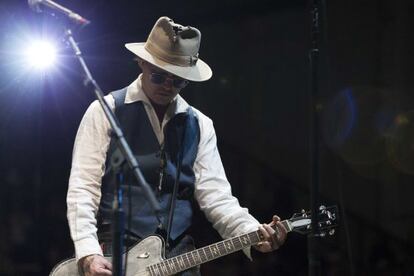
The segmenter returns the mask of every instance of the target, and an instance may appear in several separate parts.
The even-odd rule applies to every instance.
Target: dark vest
[[[136,157],[144,177],[155,193],[162,209],[161,214],[165,228],[168,220],[170,200],[176,178],[179,159],[179,152],[182,151],[182,160],[180,177],[173,222],[171,229],[171,240],[175,239],[190,227],[193,210],[191,202],[193,198],[195,177],[193,167],[197,153],[200,134],[198,120],[194,111],[189,107],[185,113],[178,113],[164,126],[164,146],[160,145],[153,130],[143,104],[141,101],[128,104],[124,104],[126,88],[111,93],[115,99],[115,113],[121,126],[127,141]],[[125,212],[125,228],[138,237],[143,238],[156,232],[158,223],[149,204],[136,181],[128,166],[126,164],[123,169],[124,180],[123,189],[123,208]],[[112,138],[106,160],[107,173],[103,177],[101,190],[102,194],[98,216],[98,224],[104,227],[112,221],[112,204],[114,197],[115,183],[115,174],[109,167],[109,161],[116,147],[116,139]],[[131,222],[128,230],[128,214],[130,206],[131,210]],[[132,201],[129,206],[129,197]],[[162,171],[164,176],[160,177]]]

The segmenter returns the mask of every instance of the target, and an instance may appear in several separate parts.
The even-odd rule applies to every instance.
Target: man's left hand
[[[263,240],[254,246],[255,249],[259,251],[264,253],[273,251],[279,248],[285,241],[287,235],[287,231],[280,221],[280,218],[274,214],[273,219],[270,223],[260,225],[259,228],[260,231],[263,236]],[[274,227],[275,229],[271,228]]]

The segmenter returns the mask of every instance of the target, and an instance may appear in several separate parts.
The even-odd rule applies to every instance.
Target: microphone
[[[90,23],[90,21],[84,18],[78,14],[64,7],[53,1],[49,0],[28,0],[28,4],[30,8],[36,12],[42,12],[41,6],[44,6],[49,8],[50,9],[58,12],[65,15],[71,20],[80,25],[84,26]]]

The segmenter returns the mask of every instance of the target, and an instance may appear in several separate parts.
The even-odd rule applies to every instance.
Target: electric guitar
[[[153,235],[146,238],[131,247],[126,254],[127,269],[126,276],[162,276],[173,275],[188,269],[256,244],[263,240],[262,233],[258,230],[252,232],[221,241],[168,259],[164,259],[164,240],[159,236]],[[318,216],[318,230],[319,235],[324,236],[328,234],[333,236],[337,222],[337,206],[328,207],[320,206]],[[301,213],[296,213],[291,218],[281,222],[288,232],[292,231],[304,234],[309,233],[311,228],[311,218],[310,213],[303,210]],[[82,275],[74,258],[62,262],[55,266],[49,276],[75,276]],[[106,257],[110,262],[112,257]]]

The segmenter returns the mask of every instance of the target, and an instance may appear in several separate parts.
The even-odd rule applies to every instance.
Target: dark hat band
[[[145,49],[152,55],[156,57],[161,60],[174,65],[185,67],[191,67],[196,65],[198,58],[198,54],[194,56],[189,56],[175,55],[171,53],[167,53],[156,44],[151,42],[150,40],[147,40],[144,46]]]

